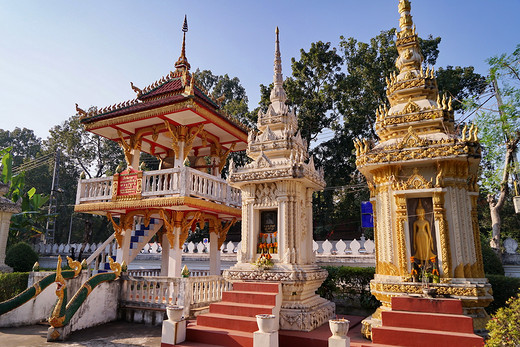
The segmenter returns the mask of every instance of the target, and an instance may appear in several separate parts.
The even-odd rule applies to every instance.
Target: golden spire
[[[181,70],[179,69],[184,69],[189,70],[190,68],[190,64],[189,64],[185,54],[185,37],[187,30],[188,32],[187,16],[185,15],[184,21],[182,29],[183,33],[183,40],[182,45],[181,54],[179,58],[175,64],[176,69]]]
[[[398,7],[398,11],[400,14],[400,27],[401,31],[397,33],[397,39],[396,44],[399,55],[398,59],[396,61],[396,66],[400,71],[401,73],[413,70],[415,75],[419,74],[423,60],[423,58],[416,33],[411,14],[411,4],[409,0],[400,0]]]
[[[411,9],[411,5],[409,0],[400,0],[398,8],[398,10],[400,14],[400,23],[401,35],[407,36],[412,33],[410,32],[412,31],[413,23],[412,17],[410,13]]]

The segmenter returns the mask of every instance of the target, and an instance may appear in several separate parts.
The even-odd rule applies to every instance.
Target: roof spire
[[[397,32],[396,44],[399,56],[396,61],[396,66],[400,71],[402,73],[413,70],[415,75],[420,74],[420,71],[423,60],[423,58],[416,33],[411,14],[411,4],[409,0],[399,0],[398,11],[400,14],[400,18],[399,22],[401,31]],[[404,75],[398,80],[402,80],[405,76]]]
[[[185,15],[184,21],[182,29],[183,33],[183,40],[182,45],[181,54],[179,58],[175,64],[176,69],[181,70],[179,69],[184,69],[189,70],[190,68],[190,64],[189,64],[185,54],[185,40],[186,32],[188,31],[187,16]]]
[[[274,86],[271,92],[270,101],[273,103],[277,101],[283,103],[286,101],[287,97],[285,92],[283,88],[283,77],[282,70],[280,49],[279,40],[279,30],[276,26],[275,56],[274,65],[274,74],[273,78]]]
[[[410,13],[411,9],[411,4],[409,0],[400,0],[398,7],[398,10],[401,16],[400,17],[400,23],[401,35],[403,36],[407,36],[412,33],[413,22],[412,17]]]

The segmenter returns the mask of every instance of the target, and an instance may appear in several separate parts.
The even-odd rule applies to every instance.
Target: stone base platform
[[[251,264],[239,263],[232,268],[225,271],[223,275],[225,279],[232,282],[247,281],[272,282],[281,283],[282,287],[282,300],[280,314],[280,328],[286,330],[311,331],[334,317],[335,311],[335,304],[317,295],[316,291],[328,275],[327,271],[314,264],[304,265],[277,264],[272,268],[265,270],[259,270],[254,268]]]
[[[491,285],[484,279],[464,279],[455,278],[451,279],[442,279],[443,283],[430,283],[428,287],[436,289],[436,297],[458,299],[462,301],[463,313],[473,319],[474,330],[478,331],[485,329],[486,324],[489,319],[489,315],[483,310],[493,301]],[[379,279],[376,277],[370,284],[371,293],[382,302],[382,308],[377,311],[372,317],[377,326],[377,320],[380,320],[380,313],[386,308],[390,308],[390,301],[392,297],[407,295],[411,296],[420,297],[424,296],[422,283],[400,281],[400,278],[395,278]]]

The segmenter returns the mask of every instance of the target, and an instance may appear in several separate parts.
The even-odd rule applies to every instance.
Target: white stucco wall
[[[120,280],[108,282],[102,283],[93,289],[91,293],[80,307],[70,322],[71,331],[76,331],[108,322],[113,321],[117,319],[117,311],[120,289]]]
[[[80,330],[117,319],[117,308],[119,297],[119,290],[120,280],[102,283],[94,289],[83,304],[78,310],[70,322],[72,331]],[[0,316],[0,327],[11,327],[16,326],[31,325],[48,319],[57,300],[56,292],[56,284],[52,283],[36,297],[30,300],[21,306]],[[75,279],[67,280],[68,300],[69,302],[76,292],[87,279],[86,273],[83,273]],[[38,281],[50,273],[30,273],[29,286]]]

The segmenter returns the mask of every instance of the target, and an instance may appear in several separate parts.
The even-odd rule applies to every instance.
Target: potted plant
[[[258,259],[253,264],[257,269],[261,270],[265,270],[271,268],[274,264],[272,260],[272,255],[271,257],[270,253],[262,253]]]
[[[188,278],[190,276],[190,272],[188,268],[187,269],[187,265],[183,265],[185,266],[183,267],[181,273],[181,277],[186,278]]]

